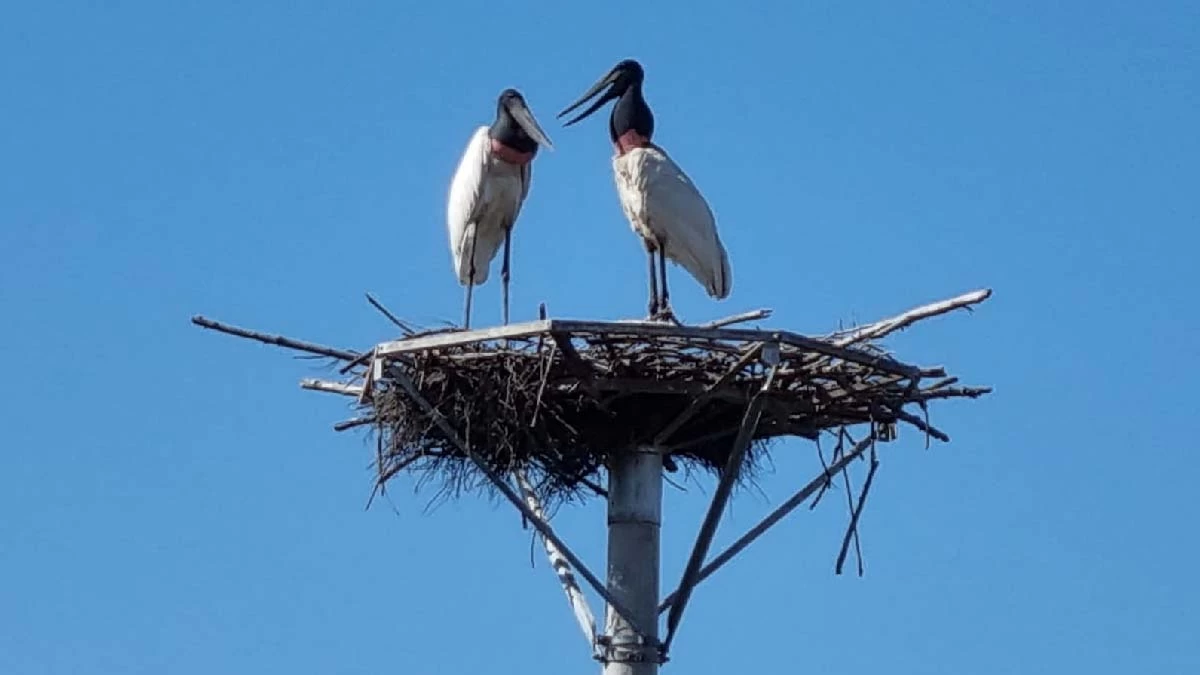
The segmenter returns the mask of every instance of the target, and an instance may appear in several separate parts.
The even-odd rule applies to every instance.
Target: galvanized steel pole
[[[658,602],[660,586],[660,533],[662,506],[662,455],[655,447],[643,446],[614,455],[609,468],[607,590],[632,613],[631,619],[650,634],[640,635],[610,607],[606,613],[606,627],[602,655],[604,675],[657,675],[660,658],[658,643]]]

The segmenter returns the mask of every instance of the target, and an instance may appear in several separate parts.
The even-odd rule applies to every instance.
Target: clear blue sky
[[[933,417],[955,440],[927,452],[912,432],[887,449],[863,528],[867,577],[832,575],[846,513],[839,499],[794,516],[695,594],[666,673],[1180,673],[1200,670],[1200,549],[1196,537],[1197,224],[1200,177],[1200,13],[1193,2],[1145,3],[770,3],[253,3],[10,3],[0,17],[0,307],[6,382],[0,404],[0,673],[592,673],[595,668],[551,574],[509,508],[471,498],[426,511],[407,481],[367,512],[371,450],[364,437],[330,430],[349,411],[343,399],[299,390],[297,380],[323,371],[282,351],[204,332],[187,323],[193,313],[353,348],[393,336],[361,295],[372,290],[402,316],[427,324],[458,317],[462,291],[452,277],[442,215],[449,177],[473,128],[490,120],[501,88],[520,87],[558,148],[540,155],[514,248],[514,319],[530,319],[543,299],[557,316],[619,318],[644,312],[644,257],[614,198],[604,115],[564,131],[552,116],[622,57],[642,60],[659,140],[688,171],[712,203],[735,267],[733,297],[718,305],[675,268],[676,309],[693,322],[765,305],[777,309],[771,324],[815,334],[986,285],[996,294],[978,313],[942,318],[889,342],[904,358],[946,367],[997,392],[983,401],[936,405]],[[741,492],[718,538],[726,543],[817,470],[811,446],[786,443],[758,492]],[[664,535],[664,586],[677,579],[712,486],[669,492]],[[603,513],[599,506],[560,511],[562,532],[601,570]],[[499,320],[499,287],[492,282],[478,293],[478,324]]]

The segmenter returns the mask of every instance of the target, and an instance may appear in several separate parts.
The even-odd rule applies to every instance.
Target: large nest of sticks
[[[305,387],[357,396],[358,417],[336,428],[371,425],[376,430],[378,486],[404,470],[436,479],[448,492],[491,488],[486,473],[507,476],[520,469],[546,503],[603,492],[601,474],[612,454],[640,445],[652,445],[662,450],[668,470],[683,468],[721,472],[735,454],[743,476],[750,475],[771,439],[790,436],[815,439],[822,431],[870,423],[876,436],[887,440],[901,423],[943,442],[949,437],[928,422],[929,400],[981,396],[988,388],[961,387],[940,368],[924,368],[898,361],[877,344],[877,339],[919,320],[982,301],[991,293],[982,291],[909,311],[897,317],[815,339],[783,331],[684,326],[660,323],[545,320],[485,330],[413,333],[365,352],[343,351],[226,327],[198,317],[196,323],[270,342],[349,360],[350,382],[306,381]],[[735,441],[744,425],[751,449],[735,451]]]
[[[940,368],[922,368],[897,361],[869,339],[872,332],[861,330],[814,339],[779,331],[683,327],[639,322],[592,322],[549,320],[489,330],[416,335],[377,347],[361,401],[378,432],[378,477],[381,483],[402,470],[412,469],[436,476],[453,491],[488,486],[477,460],[501,476],[522,468],[544,500],[559,500],[601,491],[598,477],[612,453],[644,444],[661,448],[668,467],[720,472],[726,467],[753,397],[761,395],[761,414],[747,423],[751,447],[740,458],[742,476],[751,476],[769,440],[790,435],[814,439],[824,430],[868,423],[885,439],[901,422],[944,442],[949,438],[927,421],[929,400],[980,396],[988,389],[961,387]]]

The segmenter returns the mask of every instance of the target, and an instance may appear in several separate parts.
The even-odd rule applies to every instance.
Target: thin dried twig
[[[752,321],[761,320],[768,318],[772,315],[773,310],[768,308],[761,308],[700,324],[701,328],[718,328]]]
[[[308,390],[319,391],[357,397],[361,395],[363,388],[362,386],[316,379],[312,378],[306,378],[301,381],[301,388]]]
[[[872,450],[869,470],[858,499],[857,505],[852,508],[851,519],[842,543],[835,567],[835,572],[839,576],[842,572],[850,541],[853,534],[856,544],[856,553],[858,561],[858,573],[861,578],[863,574],[863,567],[861,555],[861,550],[857,548],[858,525],[864,505],[874,477],[879,465],[879,461],[873,449]]]
[[[191,322],[201,327],[223,333],[254,340],[264,343],[333,358],[351,361],[359,356],[358,352],[333,348],[318,344],[242,328],[212,320],[202,316],[197,315],[192,317]]]
[[[410,325],[398,318],[377,300],[369,292],[365,294],[367,301],[395,325],[401,330],[404,335],[409,336],[415,335],[416,331]]]
[[[847,534],[847,540],[843,545],[842,552],[839,558],[839,574],[840,572],[840,563],[844,558],[847,544],[853,533],[853,541],[857,558],[861,568],[861,548],[857,530],[854,525],[857,519],[853,497],[853,490],[850,480],[847,466],[842,469],[841,474],[843,479],[848,506],[851,517],[851,525],[848,529]],[[844,428],[839,432],[846,438],[854,442]],[[871,427],[874,428],[873,422]]]
[[[354,428],[367,425],[374,424],[378,421],[376,416],[371,415],[354,418],[336,423],[333,427],[334,431],[341,432]]]
[[[827,480],[820,488],[810,505],[808,510],[814,510],[821,500],[822,496],[825,494],[832,484],[832,480]],[[829,474],[829,467],[823,455],[819,436],[815,441],[819,460],[825,473]],[[834,458],[835,462],[842,453],[842,435],[840,432],[838,436],[839,440],[837,446],[835,446]]]

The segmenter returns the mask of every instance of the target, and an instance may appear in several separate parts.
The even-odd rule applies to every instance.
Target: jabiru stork
[[[660,145],[653,143],[654,116],[643,95],[644,70],[636,60],[622,60],[577,100],[559,114],[559,119],[582,105],[605,87],[609,87],[590,107],[563,125],[570,126],[590,115],[610,100],[617,99],[609,117],[609,133],[615,152],[612,162],[617,191],[625,215],[634,231],[643,241],[649,257],[650,318],[674,319],[667,286],[666,263],[667,258],[682,266],[716,299],[725,299],[731,291],[732,273],[727,253],[718,235],[712,210],[693,182]],[[657,252],[662,292],[659,297],[656,280],[655,256]]]
[[[532,161],[540,145],[553,149],[552,143],[537,123],[523,97],[516,89],[508,88],[498,96],[495,120],[488,126],[479,126],[471,137],[452,180],[448,196],[447,223],[454,270],[460,284],[466,286],[463,327],[469,329],[473,287],[485,283],[488,278],[490,265],[502,244],[504,249],[501,273],[503,323],[508,324],[511,233],[530,188]]]

